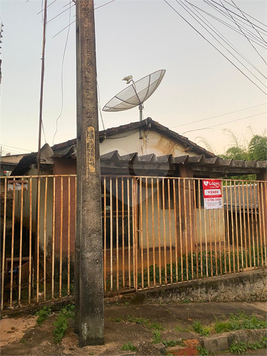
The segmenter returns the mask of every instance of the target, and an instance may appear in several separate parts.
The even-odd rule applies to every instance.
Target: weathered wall
[[[139,155],[144,155],[153,153],[158,156],[165,155],[173,154],[174,156],[189,155],[191,156],[196,154],[186,151],[185,153],[185,147],[184,147],[168,137],[157,132],[152,130],[141,130],[141,139],[139,130],[133,130],[127,132],[121,133],[114,135],[110,138],[105,139],[100,145],[100,155],[110,152],[114,150],[118,150],[119,154],[122,155],[132,153],[137,151]]]
[[[242,272],[235,274],[226,275],[218,277],[207,278],[200,280],[181,283],[165,287],[161,287],[144,291],[140,291],[130,296],[124,296],[123,301],[130,298],[134,302],[152,303],[167,302],[182,302],[186,301],[191,302],[207,302],[254,301],[267,301],[267,285],[266,281],[267,273],[267,268],[260,268],[255,270],[246,272]]]

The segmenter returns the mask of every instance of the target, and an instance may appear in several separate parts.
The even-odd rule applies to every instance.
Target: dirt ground
[[[62,342],[56,344],[54,340],[53,331],[58,312],[52,313],[41,326],[36,325],[37,316],[28,316],[12,317],[4,316],[0,322],[1,334],[1,355],[135,355],[157,355],[168,353],[175,355],[196,355],[199,335],[194,332],[192,327],[193,321],[200,321],[202,325],[209,325],[223,315],[227,316],[231,313],[244,312],[249,315],[255,315],[261,319],[266,318],[267,307],[265,303],[195,303],[181,304],[169,303],[171,304],[137,305],[106,305],[105,310],[105,345],[95,346],[78,347],[78,336],[74,333],[73,324],[73,319],[69,319],[69,326]],[[182,344],[166,349],[162,343],[153,343],[155,329],[148,326],[153,323],[159,323],[165,330],[160,330],[162,340],[183,340]],[[123,345],[130,343],[136,347],[135,351],[128,351],[122,350]],[[249,353],[256,355],[266,355],[266,350],[256,350],[258,353]],[[142,318],[140,322],[136,322],[137,318]]]

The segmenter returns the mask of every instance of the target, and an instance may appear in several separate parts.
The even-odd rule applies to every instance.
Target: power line
[[[191,27],[204,39],[214,48],[226,59],[239,71],[251,82],[262,92],[266,95],[267,95],[267,93],[262,89],[250,78],[235,64],[221,51],[211,42],[200,32],[186,19],[166,0],[163,1],[178,15],[187,23],[188,23],[190,27]]]
[[[242,58],[249,64],[261,75],[266,79],[267,79],[267,77],[250,62],[245,56],[225,38],[210,22],[201,15],[197,9],[195,9],[204,20],[200,19],[198,15],[193,12],[193,9],[189,10],[191,11],[206,25],[224,42]],[[245,67],[243,63],[242,63],[237,59],[240,63],[242,65],[258,80],[259,80],[249,69]],[[221,45],[225,48],[221,43],[220,41],[219,41],[215,38]],[[210,34],[210,32],[204,27],[209,34]],[[205,21],[210,25],[208,25],[203,21]],[[233,55],[232,53],[231,53],[226,49],[229,53]],[[190,2],[189,5],[192,5]]]
[[[192,16],[195,20],[196,21],[219,43],[223,48],[237,60],[247,71],[265,87],[267,88],[265,84],[253,73],[232,53],[211,33],[208,29],[193,16],[185,5],[182,4],[181,0],[180,1],[176,0],[176,2]],[[251,63],[241,54],[228,42],[230,41],[225,40],[221,35],[216,32],[218,32],[217,30],[213,30],[214,33],[220,38],[230,47],[238,54],[244,59],[251,64],[252,67],[258,71],[258,69],[254,67],[255,66]],[[226,56],[224,57],[227,59],[250,80],[252,80],[238,67]],[[218,48],[215,45],[214,47],[221,53]],[[200,19],[200,21],[207,25],[204,21]],[[195,16],[199,17],[191,10]],[[261,72],[259,73],[266,78]],[[256,83],[252,81],[255,85],[256,85]]]
[[[257,114],[249,116],[246,117],[233,120],[223,123],[218,124],[203,128],[189,130],[182,133],[183,134],[194,131],[198,131],[202,130],[209,129],[219,126],[225,125],[233,122],[239,121],[253,117],[265,114],[266,112],[267,114],[267,111]]]
[[[239,112],[264,105],[266,105],[266,103],[262,104],[261,104],[254,106],[249,107],[242,109],[238,109],[240,110],[233,111],[226,113],[202,119],[187,123],[178,125],[177,125],[170,128],[174,128],[189,125],[191,124],[200,122],[216,118],[228,115]]]

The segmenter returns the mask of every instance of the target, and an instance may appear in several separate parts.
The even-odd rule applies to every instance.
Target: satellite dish
[[[140,122],[142,119],[142,111],[144,107],[143,104],[154,92],[157,88],[161,82],[166,71],[167,70],[163,69],[154,72],[150,74],[135,82],[133,81],[132,76],[127,76],[122,80],[126,80],[126,84],[130,84],[129,86],[120,92],[116,95],[103,107],[103,111],[113,112],[127,110],[139,106],[140,116]]]

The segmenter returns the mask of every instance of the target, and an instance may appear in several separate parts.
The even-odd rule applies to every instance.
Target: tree
[[[266,136],[254,135],[250,141],[248,149],[248,155],[250,160],[258,160],[260,161],[267,160],[267,138]]]

